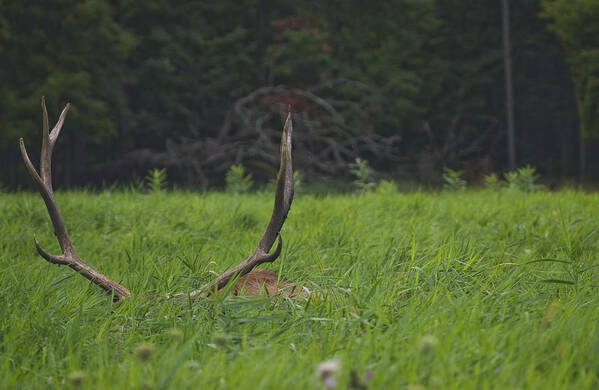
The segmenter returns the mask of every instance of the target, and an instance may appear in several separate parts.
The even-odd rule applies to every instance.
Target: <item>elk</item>
[[[277,178],[273,212],[266,229],[256,248],[244,261],[224,272],[214,280],[187,294],[177,294],[173,297],[193,300],[206,298],[225,287],[232,280],[236,281],[231,291],[238,295],[258,295],[264,292],[271,294],[282,292],[290,296],[295,296],[295,289],[288,280],[269,270],[254,270],[258,265],[275,261],[280,255],[283,243],[280,232],[291,206],[294,190],[292,159],[292,135],[293,129],[290,109],[283,128],[280,150],[280,165]],[[122,302],[131,296],[130,290],[109,278],[82,260],[75,250],[55,198],[52,184],[51,169],[52,152],[61,130],[70,107],[70,103],[66,104],[54,128],[50,131],[47,111],[44,96],[41,102],[43,118],[43,132],[39,174],[28,156],[22,137],[19,141],[21,153],[27,169],[44,201],[53,226],[55,235],[62,251],[62,255],[53,255],[44,250],[34,235],[34,243],[39,255],[49,263],[68,266],[113,296],[113,302]],[[276,239],[278,243],[273,253],[269,253]]]

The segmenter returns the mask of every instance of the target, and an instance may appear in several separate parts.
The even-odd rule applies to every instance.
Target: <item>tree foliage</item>
[[[0,157],[5,186],[26,183],[15,144],[19,136],[36,145],[40,127],[39,98],[45,94],[52,117],[67,100],[73,104],[55,162],[58,184],[89,184],[142,177],[152,168],[168,168],[170,182],[194,185],[223,184],[224,173],[232,165],[243,164],[256,180],[269,181],[276,169],[277,135],[288,105],[292,104],[297,124],[297,162],[308,180],[325,175],[347,174],[349,164],[359,158],[370,161],[374,169],[394,176],[439,181],[445,165],[461,169],[468,180],[505,168],[505,130],[500,6],[496,0],[386,0],[374,6],[361,1],[303,2],[260,0],[175,2],[171,0],[136,2],[128,0],[32,1],[0,0],[0,52],[4,61],[0,71]],[[571,174],[577,139],[577,103],[585,135],[599,134],[597,115],[597,8],[593,0],[543,1],[543,18],[537,0],[512,1],[514,75],[519,166],[528,163],[538,166],[544,175]],[[548,21],[564,47],[570,72],[564,65],[563,53],[543,20]],[[574,100],[570,76],[577,91]]]
[[[556,34],[563,46],[575,88],[580,121],[585,138],[599,140],[599,6],[599,2],[592,0],[542,0],[543,9],[542,16],[549,21],[549,28]]]

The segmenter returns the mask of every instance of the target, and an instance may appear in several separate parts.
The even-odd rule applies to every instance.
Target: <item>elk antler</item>
[[[62,255],[52,255],[45,251],[34,236],[34,242],[40,256],[51,263],[59,265],[67,265],[114,296],[114,301],[122,301],[131,295],[129,290],[105,276],[89,265],[80,258],[73,247],[61,214],[54,196],[51,174],[51,160],[53,148],[60,133],[67,113],[71,103],[67,103],[60,116],[58,121],[50,133],[49,129],[48,116],[44,97],[42,97],[41,104],[43,115],[43,136],[40,163],[40,176],[29,159],[22,137],[19,141],[21,153],[28,170],[40,193],[45,203],[53,225],[55,234],[62,250]]]
[[[51,263],[59,265],[67,265],[112,295],[115,302],[124,300],[132,295],[130,291],[102,274],[82,260],[76,252],[72,244],[54,196],[51,175],[51,159],[53,148],[59,135],[70,106],[69,102],[64,108],[54,128],[49,132],[48,116],[44,97],[41,102],[43,117],[43,137],[40,164],[41,177],[31,162],[28,155],[22,137],[19,141],[23,160],[45,203],[54,228],[55,233],[63,253],[59,256],[50,254],[45,251],[34,236],[34,242],[40,256]],[[257,247],[249,257],[238,265],[226,271],[214,281],[187,295],[177,295],[193,299],[206,296],[215,290],[222,289],[233,277],[240,277],[248,273],[257,266],[266,262],[272,262],[281,254],[282,242],[280,231],[289,211],[293,197],[293,175],[291,151],[292,125],[291,112],[289,112],[284,127],[281,143],[281,161],[277,179],[274,207],[270,221]],[[278,236],[278,244],[273,254],[268,254]]]
[[[280,232],[289,211],[293,199],[294,191],[294,186],[292,160],[292,143],[291,143],[293,128],[291,117],[291,112],[289,111],[284,127],[281,141],[280,154],[280,167],[277,178],[276,189],[273,212],[268,225],[258,245],[252,254],[245,260],[236,266],[226,271],[222,274],[214,281],[205,285],[189,294],[190,299],[195,299],[200,296],[204,297],[211,292],[223,288],[232,278],[241,277],[251,271],[257,266],[263,263],[272,262],[277,259],[281,252],[282,246],[282,240]],[[278,236],[278,243],[274,253],[269,254],[269,252]]]

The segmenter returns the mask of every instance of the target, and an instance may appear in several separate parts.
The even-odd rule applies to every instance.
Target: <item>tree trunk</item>
[[[582,126],[580,126],[579,137],[579,175],[582,180],[585,176],[586,172],[586,153],[585,141]]]
[[[514,115],[514,109],[511,60],[510,20],[509,11],[509,5],[508,0],[501,0],[502,8],[503,49],[504,66],[505,76],[506,100],[507,122],[507,140],[508,166],[510,170],[516,170],[516,157]]]
[[[559,144],[560,152],[560,174],[562,180],[566,180],[568,177],[570,171],[569,167],[570,153],[570,131],[562,128],[559,131],[560,146]]]

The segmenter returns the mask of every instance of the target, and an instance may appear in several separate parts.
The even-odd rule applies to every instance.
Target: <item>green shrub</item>
[[[442,177],[443,179],[443,190],[448,191],[454,192],[459,191],[463,191],[467,188],[467,184],[466,180],[462,179],[461,177],[463,173],[461,170],[453,170],[449,168],[444,168],[444,172]]]
[[[494,173],[489,174],[491,175],[486,175],[484,178],[484,184],[485,188],[491,190],[495,191],[499,190],[504,187],[505,183]]]
[[[238,165],[234,165],[230,167],[226,174],[227,191],[234,193],[246,193],[250,191],[254,184],[251,174],[246,175],[244,167],[240,164]]]
[[[527,164],[526,166],[519,168],[515,171],[508,172],[504,174],[504,176],[508,184],[508,189],[513,190],[517,190],[529,192],[541,190],[545,187],[537,183],[539,176],[535,168]]]
[[[350,172],[355,178],[353,182],[354,186],[361,192],[366,192],[371,190],[375,188],[376,184],[373,179],[374,170],[368,165],[368,161],[358,158],[356,158],[354,163],[350,163]]]
[[[387,194],[392,194],[397,192],[398,190],[397,183],[391,180],[382,180],[377,184],[376,189],[376,193]]]
[[[160,169],[156,168],[149,170],[145,178],[146,187],[149,192],[158,192],[162,191],[166,188],[167,182],[167,174],[165,168]]]

